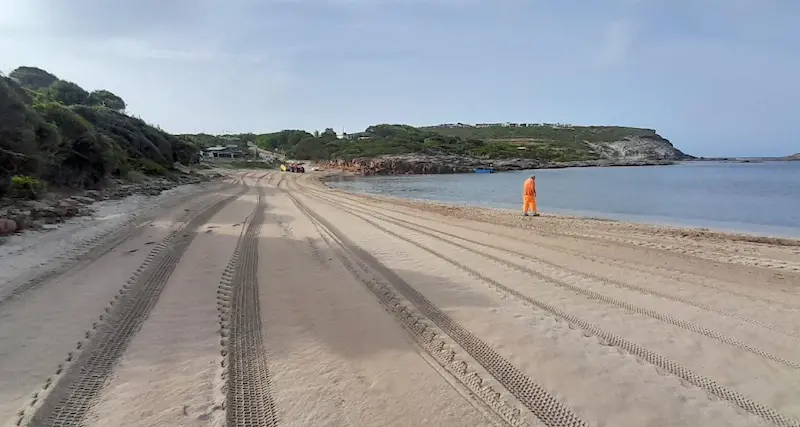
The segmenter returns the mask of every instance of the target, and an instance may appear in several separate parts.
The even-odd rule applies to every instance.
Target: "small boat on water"
[[[494,169],[490,168],[477,168],[472,170],[475,173],[494,173]]]

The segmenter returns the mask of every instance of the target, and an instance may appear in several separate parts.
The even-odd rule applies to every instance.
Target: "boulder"
[[[0,236],[5,236],[13,233],[17,231],[17,225],[15,221],[11,219],[5,218],[0,218]]]

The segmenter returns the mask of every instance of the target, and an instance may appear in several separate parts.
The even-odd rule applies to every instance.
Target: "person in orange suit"
[[[528,217],[528,211],[530,210],[534,216],[539,216],[536,205],[536,188],[535,175],[531,175],[530,177],[525,180],[523,187],[523,215]]]

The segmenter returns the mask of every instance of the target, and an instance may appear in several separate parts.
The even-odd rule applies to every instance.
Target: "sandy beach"
[[[452,206],[346,193],[326,187],[322,173],[297,174],[263,171],[232,171],[224,181],[174,190],[169,196],[119,202],[97,211],[104,214],[63,225],[60,230],[16,236],[0,249],[0,424],[14,426],[590,426],[800,426],[800,241],[560,216],[522,217],[518,212]]]

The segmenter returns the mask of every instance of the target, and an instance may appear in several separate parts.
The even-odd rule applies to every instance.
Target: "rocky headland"
[[[360,146],[373,148],[385,143],[387,135],[400,134],[404,141],[420,137],[422,144],[413,152],[388,154],[373,150],[374,154],[342,158],[335,153],[328,160],[320,162],[322,168],[337,169],[363,175],[431,174],[468,173],[476,169],[491,169],[498,171],[556,168],[666,165],[695,158],[678,149],[668,140],[650,129],[609,126],[579,126],[548,124],[493,124],[471,125],[461,123],[420,128],[412,128],[405,126],[376,126],[357,136]],[[407,149],[409,144],[402,142],[397,149]]]
[[[463,173],[473,172],[474,169],[483,169],[490,168],[497,172],[534,169],[550,169],[576,167],[650,166],[675,164],[675,160],[659,159],[646,159],[630,158],[590,160],[566,162],[555,162],[532,159],[510,159],[494,160],[452,155],[434,155],[407,154],[372,157],[363,157],[350,160],[338,160],[317,162],[319,166],[325,169],[335,169],[367,176],[372,175],[436,174]]]

